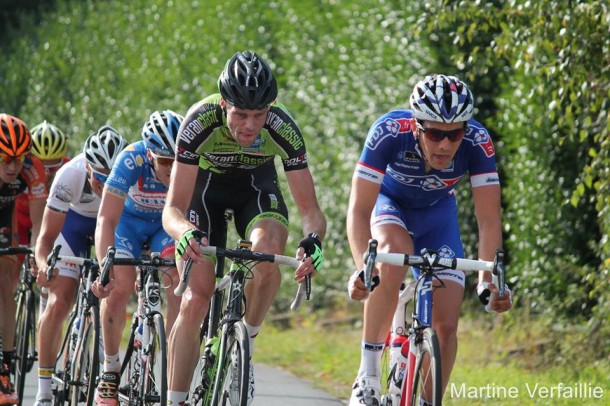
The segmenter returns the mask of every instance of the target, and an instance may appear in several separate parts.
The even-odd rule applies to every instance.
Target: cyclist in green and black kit
[[[302,260],[306,251],[308,256],[295,274],[295,279],[300,282],[310,273],[320,269],[323,259],[321,241],[326,231],[326,220],[318,205],[312,176],[308,168],[305,144],[299,128],[283,105],[277,101],[277,85],[269,66],[256,54],[247,51],[236,53],[227,63],[218,80],[220,93],[207,97],[190,108],[180,129],[177,144],[176,158],[163,215],[163,223],[167,232],[176,239],[176,254],[183,260],[191,257],[194,263],[189,285],[169,340],[169,385],[168,401],[178,405],[185,400],[197,358],[199,326],[204,318],[215,286],[214,265],[211,259],[200,255],[196,236],[205,244],[217,245],[225,208],[234,209],[236,228],[241,237],[253,241],[253,250],[283,255],[288,233],[288,212],[279,188],[274,162],[275,155],[280,156],[293,199],[301,215],[304,237],[299,244],[296,257]],[[246,287],[248,305],[244,320],[250,338],[256,336],[280,285],[279,267],[271,263],[261,263],[254,268],[254,275]],[[250,367],[249,403],[254,395],[253,375]]]

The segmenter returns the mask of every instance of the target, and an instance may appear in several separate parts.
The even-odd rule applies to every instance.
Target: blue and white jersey
[[[109,192],[119,196],[127,195],[125,203],[124,212],[138,217],[152,220],[161,219],[162,212],[166,199],[168,189],[163,184],[157,180],[152,167],[152,163],[147,156],[145,144],[142,140],[128,145],[119,155],[106,182],[105,188]]]
[[[356,169],[358,177],[381,184],[381,193],[390,197],[401,204],[405,208],[422,208],[431,206],[452,194],[455,187],[466,174],[470,175],[471,187],[500,184],[495,163],[495,153],[492,141],[486,129],[479,123],[472,119],[468,121],[468,129],[451,163],[446,169],[425,171],[425,161],[415,135],[415,121],[410,110],[393,110],[379,117],[370,129]]]

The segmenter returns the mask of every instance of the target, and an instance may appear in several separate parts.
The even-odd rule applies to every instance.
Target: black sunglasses
[[[425,137],[429,140],[435,142],[440,142],[446,137],[452,142],[457,142],[461,140],[464,136],[467,128],[467,124],[462,128],[446,131],[434,128],[427,128],[423,126],[420,122],[416,122],[417,128],[422,131]]]

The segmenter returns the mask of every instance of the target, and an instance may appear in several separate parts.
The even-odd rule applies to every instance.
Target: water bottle
[[[392,334],[390,341],[390,367],[391,365],[389,384],[389,390],[390,394],[400,397],[401,395],[402,383],[405,377],[408,362],[409,344],[408,336],[402,335],[398,335]]]
[[[136,328],[134,336],[134,348],[137,349],[141,348],[142,346],[143,325],[144,324],[140,320],[139,323],[137,327]]]

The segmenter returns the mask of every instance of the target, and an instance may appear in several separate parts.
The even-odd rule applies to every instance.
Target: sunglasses
[[[420,122],[416,122],[417,128],[422,131],[425,137],[429,140],[435,142],[441,142],[444,138],[448,138],[452,142],[457,142],[461,140],[464,136],[466,131],[466,125],[462,128],[446,131],[434,128],[428,128],[424,127]]]
[[[174,161],[174,157],[170,157],[163,155],[156,154],[156,153],[151,150],[149,150],[151,157],[154,158],[158,165],[165,167],[169,167],[173,165]]]
[[[10,156],[2,154],[0,154],[0,163],[8,165],[9,164],[13,162],[15,162],[19,164],[24,162],[26,157],[25,155],[15,156]]]
[[[108,177],[108,175],[95,170],[93,168],[89,167],[90,173],[93,177],[96,180],[102,183],[105,183]]]

